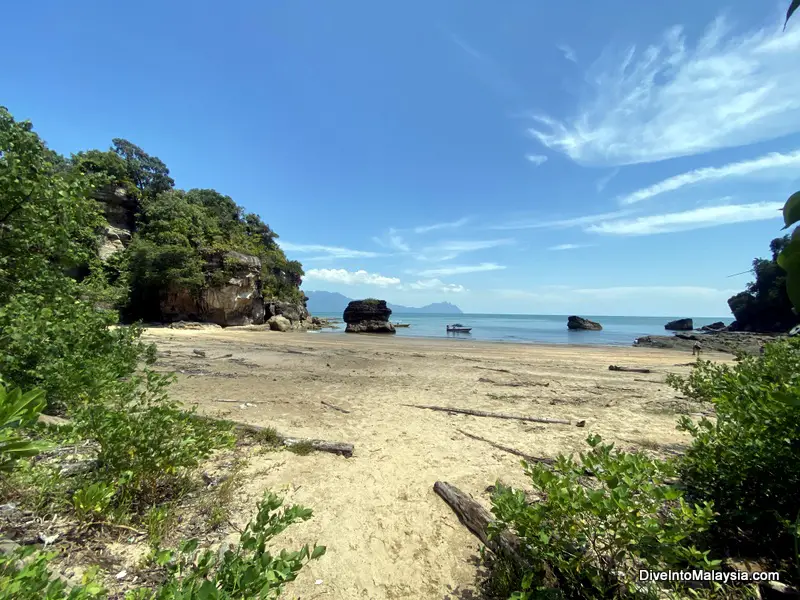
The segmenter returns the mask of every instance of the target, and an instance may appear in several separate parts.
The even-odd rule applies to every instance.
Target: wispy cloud
[[[587,75],[588,93],[581,95],[588,99],[578,106],[572,117],[563,120],[544,114],[534,115],[535,126],[529,132],[546,147],[564,153],[579,163],[597,165],[621,165],[650,162],[763,141],[800,131],[800,80],[797,76],[797,57],[800,50],[800,27],[791,27],[783,34],[777,17],[772,27],[735,34],[726,19],[717,18],[695,45],[688,44],[682,26],[670,28],[659,42],[642,50],[632,46],[622,53],[608,53]]]
[[[367,258],[380,256],[379,253],[367,251],[354,250],[346,248],[311,244],[297,244],[280,240],[279,244],[282,249],[287,252],[306,253],[320,253],[324,256],[314,258],[336,258],[340,259],[353,258]]]
[[[503,68],[486,53],[479,50],[460,36],[445,29],[445,33],[452,43],[470,58],[478,78],[488,87],[496,93],[504,97],[523,98],[525,95],[520,88],[512,79]]]
[[[645,216],[634,219],[616,220],[600,222],[589,226],[585,231],[604,234],[630,236],[647,235],[692,230],[729,224],[774,219],[779,218],[783,203],[754,203],[750,204],[710,206],[681,212]]]
[[[453,266],[424,270],[417,274],[423,277],[436,277],[470,273],[503,270],[507,268],[505,266],[493,263],[480,263],[482,264],[474,265]]]
[[[447,293],[462,293],[468,291],[464,286],[457,284],[450,284],[444,283],[438,279],[429,279],[427,280],[421,280],[407,285],[408,288],[414,290],[420,290],[435,291]]]
[[[417,258],[421,260],[438,261],[444,261],[453,259],[463,254],[503,246],[511,245],[516,242],[512,239],[507,239],[483,240],[454,240],[442,241],[436,244],[424,248]]]
[[[350,271],[343,269],[311,269],[305,272],[305,279],[323,281],[347,285],[372,285],[380,287],[386,287],[401,285],[401,279],[394,277],[386,277],[376,273],[370,273],[364,270]]]
[[[611,180],[619,173],[620,169],[616,168],[608,174],[600,178],[596,182],[596,188],[598,193],[602,192]]]
[[[539,155],[529,154],[525,156],[527,160],[536,166],[540,166],[541,165],[548,160],[548,157],[544,155]]]
[[[560,44],[556,46],[563,54],[565,59],[572,62],[577,63],[578,61],[576,53],[573,48],[566,44]]]
[[[548,250],[553,251],[560,251],[577,249],[587,247],[587,245],[582,245],[576,244],[566,243],[549,247]]]
[[[764,175],[771,172],[772,176],[796,177],[800,166],[800,149],[790,153],[784,154],[775,152],[753,159],[736,162],[719,167],[709,167],[692,170],[663,180],[653,185],[635,191],[620,198],[620,204],[628,205],[643,201],[664,193],[674,191],[684,187],[700,183],[736,177],[743,177],[759,174]]]
[[[384,238],[376,237],[372,237],[373,241],[382,246],[391,249],[401,252],[410,252],[411,249],[402,236],[394,229],[390,229]]]
[[[629,209],[625,209],[616,211],[591,215],[578,216],[569,218],[553,220],[545,220],[530,218],[515,220],[489,227],[494,230],[518,230],[527,229],[550,228],[558,229],[583,226],[604,220],[618,218],[631,214],[633,211]]]
[[[469,220],[468,218],[462,218],[455,221],[415,227],[414,232],[418,234],[428,233],[428,232],[445,229],[452,229],[459,228],[467,224]]]

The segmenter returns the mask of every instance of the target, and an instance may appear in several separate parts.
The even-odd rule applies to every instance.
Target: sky
[[[752,259],[769,255],[769,241],[781,233],[780,207],[800,185],[800,82],[797,74],[800,22],[782,30],[787,1],[652,2],[617,1],[563,3],[541,0],[403,2],[271,0],[267,2],[32,1],[5,6],[0,31],[7,55],[0,73],[0,101],[18,119],[29,119],[50,147],[67,155],[84,149],[109,147],[113,137],[124,137],[166,162],[179,188],[214,188],[260,216],[276,231],[287,255],[305,265],[304,290],[332,290],[353,298],[372,296],[411,306],[450,300],[466,312],[542,314],[729,316],[726,299],[746,286]]]

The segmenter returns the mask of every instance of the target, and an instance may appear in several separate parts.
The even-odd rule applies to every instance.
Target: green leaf
[[[311,554],[311,560],[316,559],[320,557],[325,554],[326,550],[326,546],[316,546]]]
[[[783,208],[784,225],[784,230],[800,220],[800,192],[796,192],[789,197]],[[800,0],[794,0],[795,9],[800,4]]]
[[[795,11],[800,7],[800,0],[792,0],[792,1],[787,11],[786,18],[784,25],[784,32],[789,20],[792,16]]]

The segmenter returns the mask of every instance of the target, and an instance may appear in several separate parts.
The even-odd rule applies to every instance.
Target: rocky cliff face
[[[108,223],[101,233],[101,243],[99,249],[99,257],[104,261],[127,247],[131,240],[135,225],[136,200],[130,196],[124,188],[112,185],[96,190],[94,194],[95,199],[101,203],[104,215]]]
[[[372,300],[350,301],[344,312],[343,319],[347,325],[345,331],[351,333],[396,333],[395,328],[389,321],[392,311],[387,306],[386,301]]]

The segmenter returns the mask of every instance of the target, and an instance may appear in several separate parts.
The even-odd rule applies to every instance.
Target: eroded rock
[[[569,316],[567,326],[571,330],[602,330],[602,324],[577,316]]]

